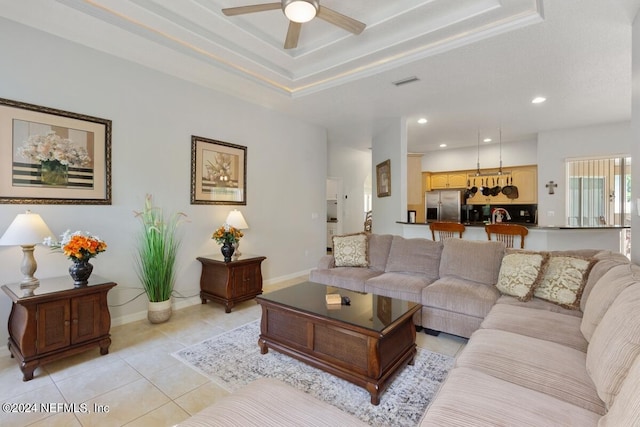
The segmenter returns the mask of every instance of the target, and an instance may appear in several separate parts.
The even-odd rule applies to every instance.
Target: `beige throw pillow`
[[[368,236],[364,233],[356,233],[358,234],[353,234],[338,236],[333,236],[333,254],[336,267],[369,267],[367,250],[368,246]]]
[[[503,258],[496,287],[503,294],[513,296],[524,302],[529,301],[532,297],[535,289],[543,276],[547,261],[549,257],[547,253],[542,253],[518,251],[514,251],[506,254]]]
[[[550,256],[543,276],[540,283],[536,288],[534,292],[534,296],[554,303],[569,309],[579,309],[580,299],[590,270],[595,262],[589,259],[571,256]]]

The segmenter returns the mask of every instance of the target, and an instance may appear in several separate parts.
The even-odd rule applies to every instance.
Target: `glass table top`
[[[380,332],[419,304],[394,298],[370,294],[355,292],[344,289],[311,282],[305,282],[296,285],[260,295],[255,298],[259,300],[269,301],[300,310]],[[350,305],[330,304],[326,303],[325,295],[336,293],[350,298]]]

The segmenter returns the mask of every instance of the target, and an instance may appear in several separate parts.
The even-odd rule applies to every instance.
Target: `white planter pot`
[[[160,302],[148,302],[148,318],[149,322],[155,324],[162,323],[168,321],[171,316],[172,312],[172,299],[168,299],[168,300]]]

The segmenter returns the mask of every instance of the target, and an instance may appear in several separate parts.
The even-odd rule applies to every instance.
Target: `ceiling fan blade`
[[[356,35],[361,33],[367,25],[363,23],[326,7],[320,6],[318,12],[317,17],[326,21],[332,24],[342,28]]]
[[[297,47],[300,34],[302,25],[301,23],[290,21],[285,41],[284,48],[287,49],[292,49]]]
[[[276,3],[270,3],[251,5],[221,9],[226,16],[232,16],[252,13],[273,10],[282,8],[282,2]]]

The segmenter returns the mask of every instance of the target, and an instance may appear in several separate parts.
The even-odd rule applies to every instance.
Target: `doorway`
[[[326,194],[327,212],[326,216],[327,226],[327,241],[326,245],[328,254],[332,251],[333,246],[332,241],[332,236],[343,234],[343,183],[342,178],[331,177],[326,180]]]

